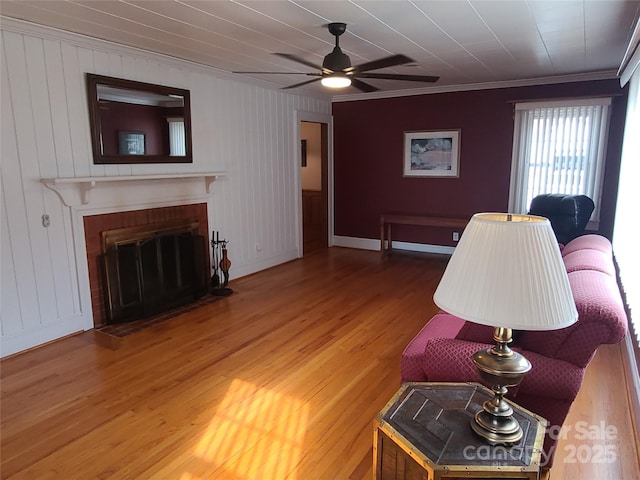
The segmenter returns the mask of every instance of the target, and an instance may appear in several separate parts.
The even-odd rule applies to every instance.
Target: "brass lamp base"
[[[512,444],[517,442],[522,438],[523,434],[522,429],[517,421],[513,416],[513,411],[509,404],[500,396],[496,395],[492,400],[488,401],[483,404],[483,410],[477,412],[471,424],[472,429],[479,435],[484,438],[492,445],[499,444]]]
[[[497,343],[494,347],[476,352],[473,356],[473,360],[481,376],[494,392],[494,398],[483,404],[483,409],[476,414],[471,424],[472,430],[492,444],[510,444],[518,442],[523,436],[522,428],[513,416],[513,410],[509,404],[504,398],[507,392],[507,387],[516,386],[520,383],[525,374],[531,369],[531,365],[525,357],[509,348],[508,344],[512,341],[512,330],[508,328],[496,327],[494,334],[494,339]]]

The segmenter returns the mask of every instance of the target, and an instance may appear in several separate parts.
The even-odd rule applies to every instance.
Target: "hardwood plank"
[[[127,338],[118,349],[104,348],[89,331],[1,361],[1,479],[214,479],[360,480],[372,478],[373,419],[400,386],[399,357],[407,343],[437,310],[431,298],[446,264],[447,256],[401,253],[383,258],[376,252],[336,248],[319,250],[302,259],[233,281],[234,295],[182,315]],[[568,463],[559,453],[550,475],[553,480],[618,478],[637,479],[638,468],[637,451],[630,435],[632,426],[621,377],[615,389],[600,387],[622,371],[619,345],[601,349],[589,368],[582,391],[572,409],[569,422],[605,423],[617,426],[616,461],[610,464]]]
[[[551,474],[552,480],[576,478],[595,479],[599,478],[624,479],[640,479],[640,458],[635,440],[634,423],[630,413],[629,401],[622,363],[622,344],[600,346],[586,372],[583,384],[564,424]]]

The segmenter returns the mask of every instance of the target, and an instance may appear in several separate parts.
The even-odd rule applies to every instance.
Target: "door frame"
[[[302,203],[301,160],[301,151],[300,147],[301,137],[301,121],[327,124],[327,162],[327,207],[327,243],[328,247],[333,246],[334,220],[334,197],[333,193],[334,189],[333,172],[333,117],[329,114],[325,114],[300,110],[294,112],[294,148],[295,174],[294,181],[296,194],[295,209],[295,214],[297,226],[296,233],[297,257],[302,259],[303,253],[303,230]]]

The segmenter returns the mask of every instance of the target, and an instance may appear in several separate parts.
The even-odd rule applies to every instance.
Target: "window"
[[[169,126],[169,134],[170,152],[170,156],[182,156],[186,155],[185,140],[185,133],[184,118],[168,118]]]
[[[637,216],[637,199],[638,179],[640,179],[640,119],[640,68],[632,75],[629,85],[629,92],[622,155],[617,204],[613,236],[613,245],[622,285],[626,298],[626,302],[630,310],[630,318],[635,335],[636,347],[640,349],[640,273],[637,267],[637,231],[638,227]]]
[[[589,227],[597,229],[600,212],[600,201],[611,98],[599,98],[582,100],[527,103],[516,104],[509,210],[516,213],[526,213],[533,198],[539,194],[548,193],[581,194],[589,196],[596,203]]]

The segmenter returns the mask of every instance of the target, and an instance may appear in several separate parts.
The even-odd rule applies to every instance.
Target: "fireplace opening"
[[[181,221],[122,228],[102,232],[103,252],[101,259],[104,281],[106,324],[128,322],[147,317],[193,301],[205,294],[207,285],[206,240],[199,232],[199,224],[197,220]]]

